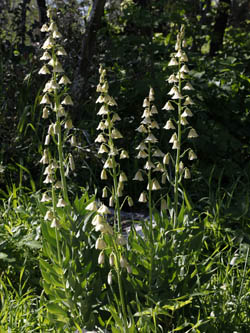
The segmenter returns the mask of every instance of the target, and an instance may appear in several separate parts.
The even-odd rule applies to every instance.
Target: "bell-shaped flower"
[[[187,106],[184,110],[184,111],[181,115],[181,117],[192,117],[193,115],[193,114],[189,108]]]
[[[154,143],[158,142],[158,139],[151,133],[145,138],[145,141],[146,143],[151,142],[149,143]]]
[[[185,100],[184,105],[193,105],[194,103],[190,97],[188,96]]]
[[[181,125],[183,125],[184,126],[189,124],[186,118],[187,117],[181,117]]]
[[[87,205],[85,209],[88,211],[97,211],[98,207],[97,206],[96,201],[92,201],[91,203]]]
[[[153,162],[149,161],[148,160],[144,166],[144,169],[148,170],[153,169],[155,168],[155,164],[154,166]]]
[[[65,207],[67,204],[63,198],[59,198],[58,202],[56,206],[59,207]]]
[[[168,101],[164,106],[162,109],[163,110],[174,110],[174,108],[170,101]]]
[[[108,158],[105,163],[104,165],[104,169],[111,168],[113,168],[112,160],[109,158]]]
[[[158,181],[156,181],[158,180],[154,178],[152,181],[152,190],[160,190],[161,188],[161,187]]]
[[[163,160],[163,164],[168,165],[170,160],[169,153],[168,153],[164,156]]]
[[[107,246],[105,242],[102,238],[99,237],[96,241],[95,246],[96,249],[99,250],[104,250]]]
[[[145,151],[141,150],[141,152],[140,150],[136,157],[138,159],[143,158],[147,158],[148,156],[148,155]]]
[[[170,63],[169,61],[168,66],[178,66],[178,63],[176,59],[175,58],[171,58]]]
[[[42,32],[48,32],[48,25],[47,24],[43,24],[43,25],[40,30]]]
[[[175,99],[182,99],[183,97],[180,92],[176,92],[172,97],[173,101]]]
[[[114,139],[118,139],[123,138],[122,134],[116,129],[114,128],[111,133],[111,137]]]
[[[54,39],[52,37],[48,37],[45,41],[43,45],[42,44],[42,49],[51,49],[53,47],[54,43]]]
[[[145,191],[143,191],[140,195],[138,201],[144,203],[148,202],[147,201],[147,195]]]
[[[48,95],[46,94],[45,94],[40,102],[40,104],[47,104],[52,105],[51,101],[50,100]]]
[[[95,140],[95,142],[101,143],[105,143],[106,141],[106,140],[103,134],[99,134]]]
[[[157,157],[163,157],[164,155],[164,153],[158,148],[156,148],[153,152],[152,156]]]
[[[73,102],[70,96],[71,95],[66,95],[66,96],[62,102],[61,104],[66,105],[73,105]]]
[[[185,83],[187,84],[181,89],[186,90],[194,90],[193,86],[189,83]]]
[[[98,151],[98,154],[108,153],[108,149],[105,144],[101,144],[101,145]]]
[[[143,106],[142,104],[143,108],[150,107],[150,102],[148,98],[145,98],[143,102]]]
[[[47,119],[49,115],[49,111],[50,112],[48,108],[46,106],[44,109],[43,107],[42,113],[42,117],[43,119]]]
[[[146,150],[147,148],[147,147],[144,142],[142,142],[134,149],[139,150]]]
[[[141,125],[135,130],[141,133],[147,133],[147,129],[146,128],[144,125]]]
[[[100,265],[104,264],[105,260],[105,256],[103,251],[101,251],[98,257],[98,264]]]
[[[173,142],[178,140],[177,135],[175,132],[171,137],[169,141],[169,143],[173,143]]]
[[[174,75],[176,74],[171,74],[167,80],[166,80],[169,84],[178,82],[178,80],[176,76]]]
[[[46,194],[48,193],[44,193],[42,196],[41,202],[50,202],[51,200],[51,198]]]
[[[175,127],[172,121],[170,120],[168,120],[166,124],[163,128],[167,130],[172,129],[173,129],[174,131]]]
[[[107,178],[107,173],[105,169],[103,169],[101,173],[101,180],[107,180],[108,176]]]
[[[59,83],[58,81],[59,85],[63,85],[61,84],[66,85],[71,83],[71,82],[67,76],[65,75],[63,75],[59,81]]]
[[[128,152],[126,150],[122,150],[120,154],[120,159],[124,159],[129,158]]]
[[[151,114],[158,114],[158,111],[155,105],[152,105],[151,110]]]
[[[109,113],[109,109],[107,105],[105,103],[100,109],[97,114],[97,115],[101,116],[102,115],[107,115]]]
[[[124,182],[128,181],[126,174],[123,172],[122,171],[119,177],[119,182]]]
[[[175,86],[174,85],[168,93],[168,95],[173,95],[179,92],[177,87]]]
[[[189,169],[186,167],[184,171],[184,178],[186,179],[190,179],[191,177],[191,175]]]
[[[66,56],[67,54],[67,53],[63,47],[61,46],[60,46],[57,51],[56,54],[60,56]]]
[[[149,126],[150,128],[155,129],[155,128],[158,129],[160,128],[158,123],[156,122],[158,121],[152,120],[151,124]]]
[[[72,129],[73,127],[72,120],[71,119],[67,119],[64,125],[64,128],[67,129]]]
[[[114,113],[111,121],[114,123],[116,121],[120,121],[121,120],[120,116],[116,113]]]
[[[180,145],[179,140],[178,142],[177,140],[173,142],[172,148],[173,150],[176,149],[180,149]]]
[[[191,148],[188,153],[188,159],[191,160],[197,159],[197,156]]]
[[[198,135],[195,129],[191,128],[188,134],[188,138],[194,138],[198,137]]]
[[[189,71],[188,67],[186,66],[188,65],[183,65],[180,69],[180,73],[188,73]]]
[[[45,65],[39,70],[38,74],[46,75],[51,73],[50,72],[49,68]]]
[[[133,179],[133,180],[142,181],[144,180],[142,174],[143,173],[139,170],[140,171],[137,171]]]

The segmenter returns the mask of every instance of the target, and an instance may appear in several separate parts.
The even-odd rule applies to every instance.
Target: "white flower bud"
[[[101,251],[98,257],[98,264],[100,265],[104,264],[105,258],[104,252],[102,251]]]

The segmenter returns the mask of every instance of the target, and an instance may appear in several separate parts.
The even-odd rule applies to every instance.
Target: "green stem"
[[[151,248],[150,255],[150,261],[149,280],[149,286],[151,290],[152,279],[153,263],[154,263],[153,258],[154,260],[154,242],[153,225],[153,221],[152,202],[152,185],[151,168],[148,172],[148,187],[149,185],[148,195],[149,213],[150,223],[149,227],[150,241]],[[150,164],[151,160],[151,146],[149,141],[148,146],[148,161]]]
[[[175,171],[174,193],[174,219],[173,228],[176,228],[178,224],[178,199],[179,181],[179,177],[180,173],[179,166],[180,162],[181,144],[181,115],[182,109],[181,100],[179,97],[178,104],[178,129],[177,138],[179,146],[177,148],[176,158]],[[179,60],[179,83],[178,88],[180,94],[181,92],[181,85],[180,68],[181,64]]]
[[[123,319],[124,327],[124,333],[127,333],[128,331],[127,319],[127,315],[125,303],[123,287],[122,283],[121,274],[121,270],[119,260],[120,255],[119,254],[119,250],[117,247],[117,243],[116,245],[115,240],[113,240],[114,250],[115,250],[116,262],[116,271],[118,280],[118,284],[119,292],[122,308]]]

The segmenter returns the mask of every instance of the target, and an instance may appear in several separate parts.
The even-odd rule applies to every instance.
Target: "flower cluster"
[[[188,80],[188,76],[189,70],[186,64],[188,62],[188,58],[184,50],[186,46],[184,25],[182,26],[178,34],[175,49],[176,52],[173,54],[168,66],[176,68],[176,72],[170,75],[167,82],[173,86],[168,93],[171,97],[164,106],[163,109],[170,113],[169,119],[164,127],[165,130],[174,131],[169,141],[172,145],[172,150],[176,151],[175,166],[175,171],[177,175],[177,183],[181,180],[182,176],[187,179],[191,177],[190,170],[186,167],[181,159],[182,159],[186,152],[188,152],[188,160],[195,160],[197,157],[193,150],[189,148],[183,153],[181,154],[182,135],[187,129],[188,131],[187,138],[190,139],[198,137],[198,135],[194,128],[191,127],[187,118],[194,116],[189,107],[194,104],[193,100],[186,93],[195,89]],[[178,108],[178,115],[174,117],[174,111]],[[164,161],[169,163],[169,159]]]
[[[74,135],[70,134],[73,125],[68,112],[68,107],[73,105],[72,99],[67,92],[67,86],[71,83],[69,79],[65,74],[59,58],[66,56],[66,52],[62,46],[58,42],[62,36],[58,29],[56,24],[53,19],[51,8],[47,12],[49,20],[49,24],[44,24],[41,29],[42,32],[46,32],[48,36],[42,46],[43,54],[40,59],[45,62],[39,72],[42,75],[49,76],[48,80],[45,85],[43,91],[43,95],[39,104],[43,107],[42,112],[42,118],[46,119],[49,118],[50,122],[44,144],[46,148],[44,149],[42,157],[40,161],[45,167],[44,175],[45,175],[44,184],[50,184],[55,189],[59,189],[62,194],[59,198],[56,204],[57,207],[63,207],[67,205],[68,198],[67,193],[65,175],[67,176],[69,170],[74,170],[75,166],[72,154],[68,154],[67,158],[64,159],[62,148],[63,144],[62,129],[66,130],[65,138],[70,142],[71,146],[76,146],[76,139]],[[46,219],[52,222],[53,228],[58,224],[52,211],[48,211],[46,215]],[[53,156],[49,149],[50,143],[55,143],[57,147],[57,156]],[[52,200],[48,193],[44,193],[41,202],[48,202]],[[57,179],[57,172],[58,168],[60,173],[60,180]]]
[[[143,174],[147,175],[148,182],[147,189],[149,192],[149,196],[151,191],[161,189],[161,186],[158,181],[156,177],[152,178],[152,172],[164,172],[164,168],[162,163],[158,161],[153,161],[156,159],[163,158],[164,154],[157,146],[158,140],[153,133],[154,129],[159,129],[159,126],[157,122],[154,117],[158,112],[156,107],[153,103],[154,99],[154,89],[150,87],[149,96],[144,99],[143,104],[144,111],[142,115],[142,120],[139,127],[135,130],[140,133],[144,134],[144,138],[141,142],[136,148],[138,152],[136,158],[145,160],[144,164],[143,169],[139,169],[134,176],[133,180],[144,181]],[[146,191],[143,191],[140,195],[139,202],[148,202],[148,196]],[[162,180],[163,184],[165,182],[164,177]]]
[[[96,241],[95,248],[101,251],[98,257],[98,264],[102,265],[105,261],[105,254],[107,254],[109,259],[109,264],[111,269],[108,275],[108,284],[112,284],[112,271],[113,267],[118,272],[120,268],[125,268],[129,274],[131,272],[131,268],[124,256],[124,247],[127,243],[124,237],[120,233],[114,232],[113,228],[110,225],[106,220],[107,215],[111,213],[108,207],[103,204],[98,208],[97,203],[93,200],[86,208],[86,210],[96,212],[96,214],[92,221],[92,225],[93,225],[96,232],[100,232],[101,234]]]
[[[127,177],[124,171],[121,170],[119,160],[121,160],[129,158],[127,151],[121,148],[116,147],[115,140],[123,138],[123,136],[115,126],[116,122],[121,120],[117,112],[111,110],[111,107],[118,105],[108,92],[109,86],[106,77],[106,71],[101,65],[99,70],[100,78],[97,90],[100,94],[96,102],[102,105],[98,111],[97,115],[101,117],[101,120],[97,128],[97,130],[101,131],[95,140],[95,142],[100,144],[98,153],[105,157],[105,161],[101,175],[102,180],[108,180],[108,174],[110,174],[113,180],[113,187],[108,194],[108,187],[104,187],[102,195],[103,199],[109,197],[109,207],[115,206],[115,211],[119,210],[119,198],[123,196],[124,183],[128,181]],[[132,204],[132,199],[128,198],[129,204]],[[120,230],[120,222],[118,221],[118,230]]]

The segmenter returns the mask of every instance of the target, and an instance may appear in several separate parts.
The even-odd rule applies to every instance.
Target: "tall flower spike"
[[[113,107],[117,105],[114,99],[109,94],[109,85],[106,76],[106,71],[101,65],[99,69],[100,78],[96,90],[100,94],[96,102],[101,105],[97,115],[101,117],[97,130],[101,132],[94,141],[101,144],[98,151],[105,160],[102,172],[101,173],[101,179],[106,181],[109,173],[113,179],[113,186],[110,192],[112,195],[110,204],[115,205],[115,229],[120,232],[121,225],[119,209],[120,205],[119,198],[123,196],[124,184],[127,180],[125,173],[121,170],[119,160],[126,159],[129,157],[127,151],[116,146],[117,139],[124,138],[120,132],[115,126],[120,119],[121,119],[116,111],[113,111]]]
[[[172,163],[175,170],[174,179],[169,179],[174,188],[174,210],[175,212],[173,222],[175,228],[177,223],[179,194],[179,186],[182,175],[184,172],[184,178],[188,179],[191,177],[189,169],[186,166],[185,169],[180,159],[188,153],[188,159],[193,160],[197,158],[196,154],[194,153],[192,149],[185,147],[184,153],[182,150],[183,145],[183,138],[196,138],[198,135],[194,129],[189,125],[187,118],[193,116],[193,112],[188,108],[194,104],[193,100],[186,94],[195,91],[191,83],[187,81],[189,74],[189,69],[187,64],[188,58],[184,49],[186,45],[185,36],[185,27],[182,25],[178,33],[175,48],[176,53],[172,55],[169,64],[173,70],[173,71],[166,81],[172,86],[168,94],[170,97],[162,109],[168,111],[170,116],[163,129],[169,130],[172,129],[177,131],[171,136],[169,141],[172,145],[171,159],[169,154],[165,155],[163,159],[163,164],[166,165]],[[177,115],[174,111],[175,109],[174,105],[177,105]],[[183,130],[185,126],[189,126],[189,130]]]

